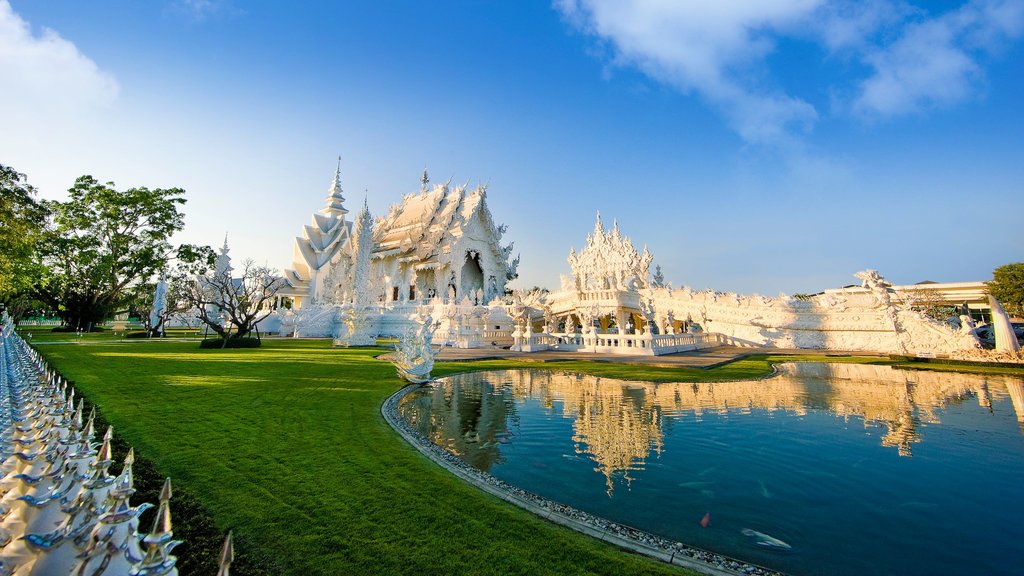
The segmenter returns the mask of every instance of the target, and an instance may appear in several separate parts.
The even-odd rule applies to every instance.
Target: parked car
[[[976,328],[974,332],[983,346],[990,349],[995,347],[995,332],[993,324],[986,324]],[[1012,322],[1011,324],[1019,342],[1024,343],[1024,322]]]

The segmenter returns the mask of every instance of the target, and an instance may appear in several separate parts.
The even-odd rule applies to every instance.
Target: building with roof
[[[281,317],[278,331],[306,335],[333,335],[340,325],[338,307],[356,309],[367,318],[366,310],[374,309],[368,332],[384,335],[400,332],[410,316],[422,312],[421,308],[440,305],[484,306],[505,295],[507,282],[517,277],[518,258],[511,258],[513,243],[502,244],[506,226],[495,223],[486,202],[486,186],[450,186],[450,182],[431,186],[426,170],[422,175],[419,192],[406,195],[382,217],[372,220],[366,202],[354,220],[349,220],[342,189],[340,160],[322,209],[312,215],[311,221],[295,239],[292,267],[284,272],[285,286],[278,295],[291,300],[290,318]]]

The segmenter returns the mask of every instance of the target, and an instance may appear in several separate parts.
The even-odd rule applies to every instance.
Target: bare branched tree
[[[231,268],[218,272],[207,269],[198,274],[179,278],[182,287],[181,294],[195,311],[197,318],[221,337],[226,347],[228,339],[246,337],[256,329],[257,324],[273,312],[271,304],[277,293],[284,285],[284,280],[277,276],[274,269],[264,266],[258,266],[251,260],[246,260],[242,263],[241,274],[234,277]]]

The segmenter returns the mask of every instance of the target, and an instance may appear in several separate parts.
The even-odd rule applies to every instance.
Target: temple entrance
[[[468,251],[466,254],[466,261],[463,266],[461,273],[460,292],[468,296],[472,299],[478,290],[482,290],[484,285],[484,276],[479,260],[479,253],[475,251]]]
[[[418,272],[416,279],[416,290],[423,298],[431,299],[437,297],[437,281],[434,269],[427,269]]]

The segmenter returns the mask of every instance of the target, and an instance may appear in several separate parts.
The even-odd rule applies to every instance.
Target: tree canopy
[[[257,265],[250,259],[243,261],[240,276],[234,276],[232,268],[215,269],[192,267],[191,272],[179,273],[174,282],[178,287],[180,297],[186,300],[199,319],[224,340],[221,346],[226,346],[227,339],[247,337],[259,323],[273,312],[270,305],[285,283],[272,268]]]
[[[0,301],[6,301],[27,290],[40,273],[36,256],[36,247],[45,227],[47,212],[46,206],[35,199],[36,191],[27,181],[26,176],[9,167],[0,164],[0,220],[3,224],[0,228]]]
[[[184,227],[184,217],[178,208],[186,202],[181,188],[151,189],[144,187],[118,191],[113,182],[100,183],[91,176],[81,176],[69,191],[67,202],[52,201],[45,204],[51,215],[51,225],[38,247],[48,271],[38,288],[40,299],[58,309],[67,325],[87,330],[101,322],[127,302],[133,286],[154,276],[166,263],[171,250],[169,238]]]
[[[993,272],[993,280],[988,283],[990,294],[996,298],[1010,316],[1024,316],[1024,262],[1018,262],[1004,265],[996,268]]]

